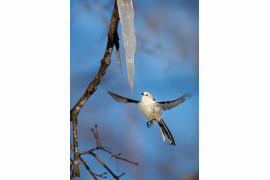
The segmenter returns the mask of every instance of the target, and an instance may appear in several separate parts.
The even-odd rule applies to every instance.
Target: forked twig
[[[92,129],[93,134],[96,140],[96,143],[97,147],[86,151],[82,151],[78,152],[78,156],[81,161],[79,164],[82,163],[90,173],[92,176],[96,178],[96,176],[104,178],[106,178],[106,176],[102,176],[107,173],[99,174],[97,174],[90,170],[89,166],[85,163],[87,162],[83,160],[81,156],[82,155],[90,154],[91,155],[109,172],[115,179],[119,179],[121,176],[125,175],[125,172],[118,176],[112,172],[112,170],[97,156],[94,152],[94,151],[101,150],[108,153],[109,154],[113,157],[120,160],[125,161],[129,163],[133,164],[137,166],[139,164],[136,162],[134,162],[124,158],[120,157],[121,153],[115,154],[113,153],[109,150],[103,147],[102,147],[100,139],[98,135],[97,125],[95,125],[95,129]],[[74,149],[74,148],[71,144],[70,147],[73,151]]]

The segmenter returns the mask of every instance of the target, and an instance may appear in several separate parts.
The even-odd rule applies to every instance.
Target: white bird
[[[144,92],[141,97],[141,101],[134,100],[123,97],[108,91],[109,95],[110,95],[117,101],[124,103],[137,103],[139,107],[139,109],[146,119],[148,120],[147,125],[148,129],[156,120],[160,128],[162,135],[164,143],[165,141],[165,136],[166,136],[170,145],[175,145],[175,142],[168,128],[162,118],[162,109],[165,111],[171,109],[176,106],[184,102],[185,102],[186,99],[191,97],[191,93],[185,93],[184,95],[177,99],[172,101],[158,102],[157,102],[149,92]]]

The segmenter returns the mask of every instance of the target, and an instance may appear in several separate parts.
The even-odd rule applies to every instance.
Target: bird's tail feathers
[[[168,128],[162,118],[160,121],[157,121],[161,131],[162,133],[164,143],[165,141],[165,136],[166,136],[170,145],[175,145],[175,142],[172,135],[171,134]]]

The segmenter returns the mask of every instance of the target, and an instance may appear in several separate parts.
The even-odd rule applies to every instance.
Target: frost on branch
[[[134,12],[132,2],[132,0],[117,0],[118,9],[119,13],[120,21],[122,29],[122,35],[124,43],[126,61],[128,80],[131,88],[132,94],[133,92],[133,83],[135,70],[134,63],[134,55],[136,48],[136,39],[134,25]]]

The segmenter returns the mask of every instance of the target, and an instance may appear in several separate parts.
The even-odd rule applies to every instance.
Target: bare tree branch
[[[74,107],[72,108],[71,113],[71,120],[73,120],[73,116],[79,115],[78,114],[80,110],[92,94],[94,93],[102,79],[105,74],[107,69],[111,62],[110,58],[114,47],[114,44],[117,44],[117,38],[115,38],[114,37],[117,31],[117,30],[119,19],[118,11],[116,2],[115,0],[115,4],[114,9],[112,15],[109,31],[108,36],[108,38],[106,50],[103,58],[101,61],[101,65],[98,73],[94,79],[87,88],[84,94],[83,95]]]
[[[105,53],[103,58],[101,61],[101,65],[97,75],[87,88],[85,92],[74,107],[71,109],[70,114],[70,120],[72,121],[73,127],[73,134],[74,154],[74,164],[71,177],[72,178],[80,177],[80,174],[78,164],[78,160],[79,156],[78,151],[77,127],[78,119],[78,115],[80,110],[92,94],[94,93],[106,72],[107,69],[111,62],[110,58],[115,44],[114,39],[116,42],[117,38],[114,38],[115,33],[117,30],[119,19],[119,17],[117,5],[117,0],[115,0],[114,10],[113,11],[109,29],[107,45]]]
[[[85,160],[82,159],[81,155],[89,154],[93,156],[115,179],[118,179],[125,174],[124,172],[120,175],[119,176],[115,175],[112,171],[94,152],[94,151],[98,150],[102,150],[105,152],[109,153],[113,157],[117,159],[122,160],[135,165],[139,165],[138,164],[137,162],[133,162],[124,158],[118,156],[122,155],[120,154],[115,154],[105,148],[101,146],[100,140],[98,135],[97,126],[96,124],[95,126],[95,131],[93,128],[92,131],[94,136],[95,136],[97,147],[95,148],[93,148],[87,151],[84,151],[78,152],[78,158],[79,158],[81,162],[79,163],[77,164],[81,164],[82,163],[94,178],[96,178],[96,176],[103,178],[107,178],[104,176],[103,175],[107,173],[99,174],[97,174],[90,170],[89,166],[87,165]],[[74,152],[74,148],[71,143],[70,146],[70,147]],[[72,158],[71,161],[73,162]]]
[[[94,136],[96,139],[96,141],[97,147],[95,148],[90,149],[90,150],[78,152],[79,156],[81,155],[88,154],[92,154],[90,153],[96,150],[102,150],[112,155],[112,157],[116,158],[117,159],[122,160],[135,165],[137,166],[139,164],[136,162],[134,162],[118,156],[122,155],[120,154],[122,153],[116,154],[115,154],[105,148],[101,146],[101,143],[99,138],[97,129],[97,125],[95,125],[95,130],[93,129],[90,130],[92,131]]]

